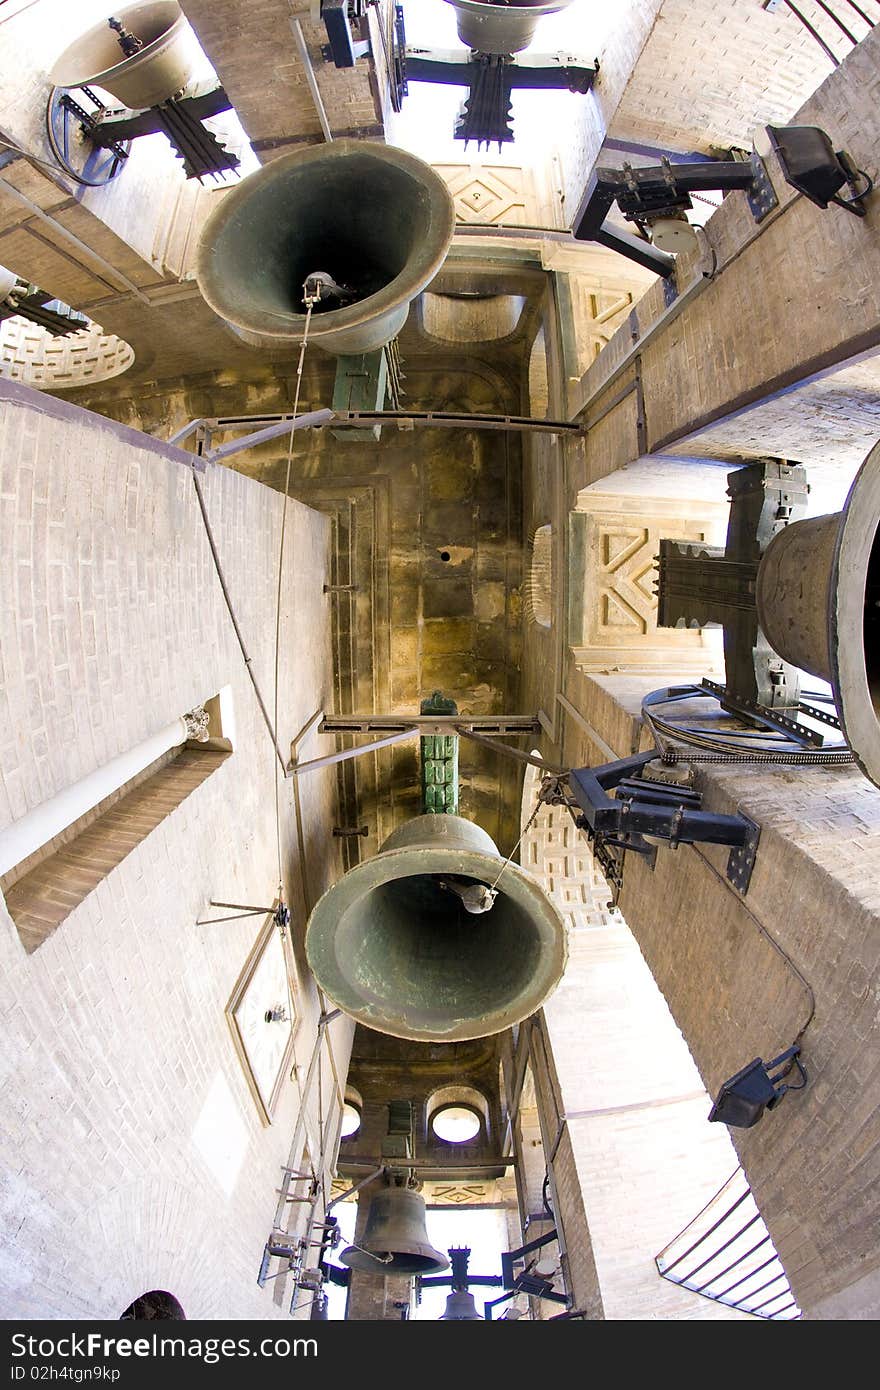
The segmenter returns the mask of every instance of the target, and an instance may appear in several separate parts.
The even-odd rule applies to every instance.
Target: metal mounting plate
[[[754,176],[752,185],[747,193],[747,199],[754,221],[759,224],[777,205],[779,201],[774,189],[763,160],[757,153],[753,151],[750,161]]]
[[[748,838],[743,846],[732,848],[729,854],[726,875],[728,880],[743,896],[747,894],[760,840],[760,827],[739,809],[739,817],[748,827]]]

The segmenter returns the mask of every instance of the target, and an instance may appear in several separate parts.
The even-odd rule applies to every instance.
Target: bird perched
[[[476,915],[490,911],[497,896],[497,890],[480,883],[462,879],[437,879],[439,886],[455,894],[461,901],[466,911]]]

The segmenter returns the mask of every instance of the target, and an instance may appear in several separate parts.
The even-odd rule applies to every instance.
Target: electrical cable
[[[799,982],[807,997],[809,1009],[807,1017],[794,1038],[794,1043],[798,1045],[815,1014],[816,1006],[814,990],[792,959],[743,900],[737,895],[738,905],[752,920],[759,932],[786,963]],[[717,869],[696,844],[691,844],[691,849],[728,892],[736,892],[733,886]]]
[[[761,765],[772,764],[798,766],[820,765],[827,766],[846,766],[855,762],[854,754],[842,744],[820,749],[803,750],[776,748],[753,748],[746,752],[723,737],[673,724],[642,704],[642,716],[652,733],[661,756],[667,758],[675,751],[669,747],[670,743],[680,743],[701,751],[687,756],[689,761],[704,763],[731,763]],[[778,740],[784,739],[784,735],[777,735]],[[703,692],[695,691],[695,697]],[[768,732],[767,738],[775,737]]]
[[[275,731],[254,673],[252,667],[252,659],[247,650],[231,599],[208,515],[203,492],[196,469],[192,468],[192,475],[199,506],[209,546],[221,589],[240,648],[246,669],[254,690],[262,716],[267,727],[280,767],[286,770],[285,760],[278,746]]]
[[[13,152],[23,158],[48,170],[57,178],[59,172],[63,172],[57,163],[53,164],[46,161],[16,145],[4,139],[0,138],[0,147],[1,147]]]
[[[692,224],[696,233],[700,233],[706,249],[710,250],[712,257],[712,264],[709,270],[701,269],[701,273],[704,279],[713,280],[717,274],[718,266],[718,260],[716,248],[712,244],[703,226],[696,224]]]

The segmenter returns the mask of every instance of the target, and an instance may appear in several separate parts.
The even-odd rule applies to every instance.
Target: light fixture
[[[620,168],[594,167],[571,227],[575,240],[592,240],[617,251],[662,276],[670,277],[675,267],[673,255],[695,247],[686,228],[685,212],[692,207],[690,194],[704,191],[745,192],[752,217],[759,224],[779,203],[762,158],[753,150],[749,159],[678,161],[675,156],[662,155],[660,165],[635,167],[627,162]],[[788,183],[824,209],[832,201],[858,216],[865,216],[863,201],[872,190],[872,182],[844,151],[834,151],[830,137],[818,127],[765,127]],[[634,224],[642,235],[635,236],[606,217],[614,202],[625,220]],[[853,191],[849,200],[837,196],[844,184]]]
[[[722,1084],[708,1118],[712,1122],[720,1122],[736,1128],[750,1128],[759,1121],[765,1109],[773,1110],[789,1090],[799,1090],[805,1087],[808,1079],[806,1071],[799,1059],[800,1047],[796,1044],[766,1064],[758,1057]],[[787,1075],[793,1064],[802,1078],[800,1085],[779,1084],[782,1076]],[[774,1075],[770,1074],[778,1067],[782,1069]]]
[[[688,221],[685,214],[657,218],[648,223],[652,244],[660,250],[675,255],[694,251],[699,244],[696,230]]]
[[[867,214],[862,202],[874,187],[871,179],[862,171],[858,170],[846,150],[835,151],[828,135],[821,128],[795,125],[782,127],[768,125],[766,129],[787,183],[821,208],[826,209],[831,202],[862,218]],[[847,200],[837,195],[845,185],[853,192]]]

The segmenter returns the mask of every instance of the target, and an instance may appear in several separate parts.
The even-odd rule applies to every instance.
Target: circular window
[[[481,1126],[481,1117],[475,1110],[462,1105],[449,1105],[436,1111],[431,1119],[431,1127],[438,1138],[450,1143],[464,1143],[473,1139],[479,1134]]]
[[[352,1103],[347,1101],[343,1106],[341,1130],[341,1136],[343,1139],[351,1137],[359,1130],[361,1122],[361,1112],[359,1108]]]

